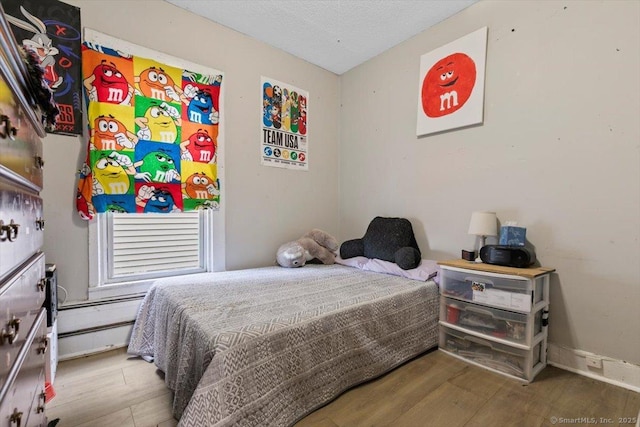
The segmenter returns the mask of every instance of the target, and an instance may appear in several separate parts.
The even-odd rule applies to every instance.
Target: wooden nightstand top
[[[528,278],[533,278],[556,271],[555,269],[542,267],[518,268],[494,265],[483,263],[477,263],[473,261],[468,261],[461,259],[456,259],[454,260],[438,261],[439,265],[479,271],[520,276]]]

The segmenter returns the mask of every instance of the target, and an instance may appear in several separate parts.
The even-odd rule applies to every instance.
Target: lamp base
[[[486,238],[486,236],[482,235],[480,237],[480,245],[477,251],[477,256],[475,260],[476,263],[481,263],[483,262],[481,258],[480,257],[480,252],[483,246],[484,247],[485,246]]]

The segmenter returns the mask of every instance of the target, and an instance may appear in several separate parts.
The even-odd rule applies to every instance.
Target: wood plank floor
[[[354,388],[297,423],[296,427],[417,426],[502,426],[548,426],[564,424],[575,426],[586,425],[594,418],[596,425],[619,426],[636,424],[622,423],[620,417],[637,418],[640,407],[640,394],[552,367],[544,369],[533,383],[527,385],[465,363],[438,351],[433,351],[411,361],[378,379]],[[47,419],[60,419],[57,427],[130,427],[177,426],[171,414],[171,395],[154,365],[126,354],[125,348],[59,363],[54,386],[56,397],[47,404]]]

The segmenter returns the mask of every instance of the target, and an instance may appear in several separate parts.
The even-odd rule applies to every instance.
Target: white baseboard
[[[562,369],[628,389],[636,392],[640,392],[640,365],[630,363],[595,354],[580,350],[568,348],[552,343],[548,343],[548,352],[547,354],[548,364]],[[595,368],[587,365],[587,358],[602,362],[602,368]]]
[[[127,346],[129,341],[132,325],[93,331],[89,333],[59,337],[58,344],[59,360],[61,361],[97,353]]]
[[[86,301],[79,303],[65,305],[58,308],[58,334],[63,335],[69,333],[73,333],[87,329],[104,327],[108,325],[126,322],[132,322],[136,319],[137,312],[142,301],[142,297],[136,297],[132,298],[92,301]]]
[[[89,301],[61,306],[58,310],[58,348],[59,360],[64,360],[121,347],[128,345],[130,334],[140,305],[142,301],[141,297],[95,301]]]

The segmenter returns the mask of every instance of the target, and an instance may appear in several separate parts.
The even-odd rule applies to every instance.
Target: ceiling
[[[168,2],[275,47],[339,75],[455,14],[479,0],[212,0],[167,0]]]

